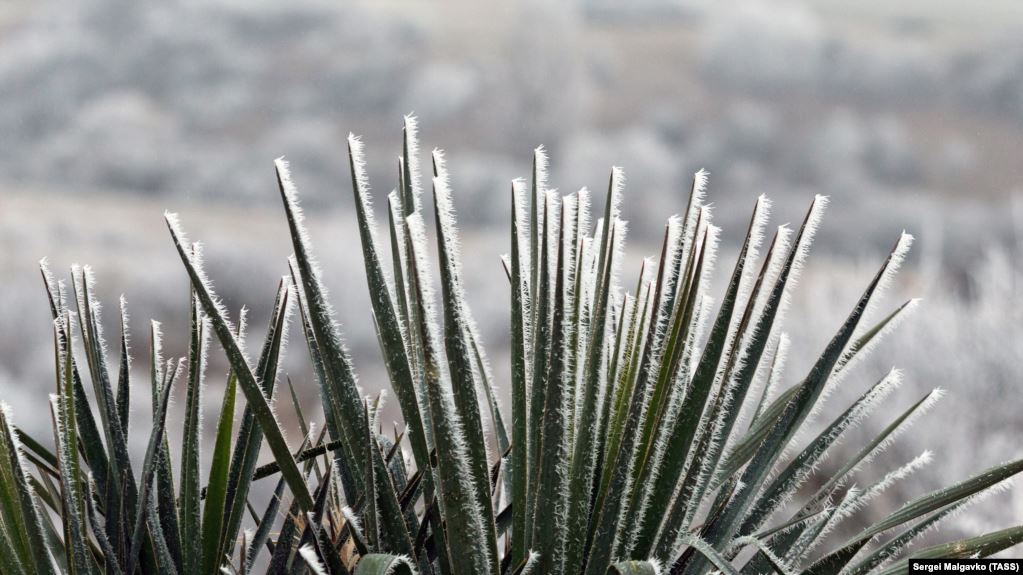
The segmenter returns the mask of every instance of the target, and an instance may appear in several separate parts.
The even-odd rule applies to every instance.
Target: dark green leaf
[[[256,420],[260,425],[275,458],[281,466],[285,478],[301,509],[311,509],[312,499],[308,489],[284,439],[280,426],[257,379],[249,367],[240,347],[222,309],[206,282],[203,274],[193,262],[182,241],[181,234],[178,230],[176,217],[168,214],[167,219],[169,228],[180,256],[188,272],[194,288],[226,353]]]

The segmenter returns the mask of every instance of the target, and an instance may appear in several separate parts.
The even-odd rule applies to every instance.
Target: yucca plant
[[[141,469],[128,452],[130,396],[140,384],[132,381],[125,303],[122,298],[118,368],[110,367],[91,270],[73,268],[70,290],[41,266],[54,321],[56,388],[51,400],[53,450],[13,425],[8,407],[0,411],[0,570],[4,573],[246,573],[265,566],[269,573],[619,574],[894,573],[906,570],[906,550],[915,539],[1023,470],[1023,459],[991,468],[963,482],[915,498],[884,518],[839,540],[835,527],[930,459],[926,453],[859,489],[854,477],[941,396],[936,389],[898,413],[885,428],[834,471],[819,471],[826,455],[900,384],[897,370],[884,375],[817,435],[803,434],[826,396],[916,305],[912,300],[875,319],[875,302],[902,262],[913,238],[903,234],[807,375],[787,381],[783,367],[789,344],[781,326],[788,298],[817,230],[827,200],[816,197],[798,230],[780,225],[764,248],[770,202],[758,198],[725,293],[715,302],[708,293],[719,234],[704,199],[707,175],[697,172],[687,201],[667,223],[659,259],[646,259],[631,293],[620,282],[626,224],[620,217],[623,171],[612,169],[602,216],[591,227],[591,200],[587,190],[563,196],[548,188],[546,153],[535,150],[531,183],[512,181],[510,252],[503,260],[510,288],[511,371],[506,380],[493,374],[463,289],[453,200],[443,155],[432,153],[432,210],[424,210],[415,121],[406,119],[397,189],[388,196],[387,238],[378,237],[359,139],[348,138],[352,181],[372,311],[384,363],[406,425],[391,438],[381,433],[379,400],[364,397],[332,313],[286,163],[276,160],[277,178],[294,248],[256,361],[245,354],[245,313],[233,325],[203,271],[200,245],[187,241],[176,216],[166,214],[170,233],[191,282],[189,352],[181,359],[163,359],[160,324],[152,323],[149,354],[153,416]],[[280,361],[295,311],[320,393],[325,425],[318,434],[299,404],[300,385],[278,381]],[[201,403],[211,338],[220,343],[231,368],[217,421],[210,469],[201,471]],[[1023,526],[911,552],[916,557],[987,556],[1023,541]],[[179,455],[172,458],[166,412],[173,388],[183,388],[185,413]],[[303,436],[300,446],[286,440],[278,411],[290,402]],[[254,480],[275,478],[274,495],[257,510],[249,496]],[[435,293],[425,212],[434,217],[440,291]],[[503,415],[494,387],[505,380],[511,387],[511,417]],[[257,465],[265,441],[274,461]]]

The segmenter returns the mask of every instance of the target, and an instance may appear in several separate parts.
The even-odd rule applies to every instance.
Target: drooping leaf
[[[693,555],[699,554],[699,556],[703,557],[714,567],[726,575],[739,575],[737,570],[711,545],[706,541],[698,537],[690,535],[682,535],[678,541],[683,545],[688,546]],[[677,561],[672,567],[670,572],[674,573],[679,562]]]
[[[610,566],[607,573],[610,575],[658,575],[660,571],[659,565],[650,561],[639,561],[631,560],[616,563]]]
[[[408,557],[382,554],[370,554],[361,558],[355,570],[354,575],[414,575],[416,572],[415,567]]]
[[[964,539],[927,548],[913,553],[911,558],[918,559],[963,559],[975,557],[983,558],[1023,542],[1023,526],[1018,526],[975,537]],[[909,559],[903,559],[880,572],[878,575],[895,575],[907,572]]]
[[[843,546],[819,559],[807,571],[807,575],[822,575],[842,568],[876,535],[937,510],[965,499],[1023,471],[1023,460],[1017,460],[1012,462],[990,468],[975,476],[946,488],[940,489],[919,497],[908,502],[884,519],[875,523],[846,542]]]
[[[903,234],[848,317],[807,376],[807,384],[801,387],[787,405],[780,420],[776,424],[743,473],[741,480],[747,488],[739,493],[722,515],[708,530],[708,540],[716,544],[732,536],[739,527],[742,520],[760,487],[766,479],[766,470],[771,467],[786,445],[812,410],[840,358],[852,339],[863,313],[879,285],[891,269],[897,267],[911,244],[913,237]],[[814,210],[812,209],[796,243],[796,250],[802,249],[804,234],[815,227]],[[792,256],[786,266],[791,268]]]
[[[895,556],[912,541],[936,525],[941,521],[965,505],[970,500],[964,500],[935,513],[912,526],[879,547],[859,562],[849,568],[848,573],[852,575],[864,575]]]
[[[901,381],[901,373],[893,369],[890,373],[869,389],[827,427],[789,463],[765,489],[745,520],[744,526],[739,532],[751,531],[751,526],[758,526],[778,508],[788,501],[793,492],[799,487],[825,455],[830,447],[836,443],[843,433],[871,412]]]

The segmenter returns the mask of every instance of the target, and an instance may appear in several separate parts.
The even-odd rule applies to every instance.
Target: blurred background
[[[40,433],[50,425],[44,402],[53,385],[52,331],[36,261],[45,255],[63,277],[73,262],[95,267],[109,337],[116,333],[117,295],[128,297],[137,373],[136,424],[149,417],[145,378],[149,317],[164,322],[169,354],[185,353],[188,283],[164,226],[163,210],[178,211],[191,237],[205,241],[209,272],[230,308],[250,307],[251,338],[258,341],[290,249],[271,160],[288,155],[335,305],[367,394],[387,386],[373,331],[354,220],[345,138],[350,131],[365,136],[372,185],[380,199],[395,185],[403,113],[419,115],[423,149],[446,149],[464,237],[467,289],[507,401],[508,289],[498,256],[508,250],[509,180],[529,174],[532,148],[543,143],[551,155],[552,184],[567,193],[584,186],[602,191],[611,165],[623,166],[627,176],[625,216],[630,222],[628,286],[642,257],[654,254],[667,216],[683,209],[694,170],[707,168],[717,224],[725,229],[720,277],[726,275],[756,196],[766,192],[775,202],[774,223],[798,222],[815,192],[833,200],[785,325],[794,345],[786,381],[797,382],[831,337],[902,228],[918,237],[914,252],[885,303],[890,309],[910,297],[924,297],[920,310],[833,397],[854,397],[894,365],[905,369],[907,384],[864,429],[878,430],[900,409],[936,385],[950,393],[862,482],[929,449],[936,455],[930,469],[891,490],[888,505],[1021,454],[1020,381],[1023,358],[1023,160],[1023,5],[1013,0],[955,3],[867,1],[706,2],[674,0],[478,3],[468,2],[190,1],[137,3],[6,0],[0,10],[0,398],[14,407],[15,422]],[[1001,494],[946,526],[943,538],[1003,527],[1023,517],[1023,495]],[[318,410],[305,348],[296,337],[285,365],[312,411]],[[226,369],[218,357],[211,368],[205,403],[217,410]],[[852,437],[829,459],[832,466],[861,445]],[[886,510],[883,505],[862,514],[865,521]],[[834,400],[820,423],[843,405]]]

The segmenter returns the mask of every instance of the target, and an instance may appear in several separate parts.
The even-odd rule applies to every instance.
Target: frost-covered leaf
[[[361,558],[355,570],[354,575],[413,575],[416,573],[415,566],[407,557],[381,554],[370,554]]]
[[[975,537],[969,538],[922,549],[913,553],[913,559],[963,559],[977,557],[981,558],[989,556],[1023,542],[1023,526],[1018,526]],[[908,559],[904,559],[879,572],[879,575],[895,575],[907,572],[908,568]]]
[[[323,403],[330,413],[327,417],[333,421],[337,428],[331,431],[340,435],[331,438],[335,440],[344,440],[347,446],[358,445],[364,423],[361,396],[348,352],[327,297],[326,289],[320,278],[320,269],[312,253],[311,241],[304,224],[304,217],[298,202],[298,192],[291,178],[287,163],[280,157],[275,162],[279,188],[286,214],[294,250],[297,273],[293,274],[302,294],[301,300],[308,313],[307,319],[314,337],[326,379],[321,388],[324,392]],[[352,475],[356,487],[361,486],[367,463],[363,450],[346,447],[349,464],[353,466]]]
[[[351,134],[348,139],[350,167],[352,172],[352,183],[366,275],[372,307],[386,367],[393,387],[398,397],[404,419],[409,430],[410,440],[418,467],[428,466],[428,448],[425,431],[420,413],[420,403],[413,377],[411,363],[405,347],[405,342],[393,292],[396,288],[387,277],[379,253],[377,234],[365,165],[362,141]],[[401,298],[405,297],[403,284]],[[399,267],[395,273],[402,273]]]
[[[54,573],[47,546],[38,543],[44,536],[42,517],[39,515],[44,511],[38,507],[30,482],[21,442],[15,432],[11,420],[11,408],[5,404],[0,404],[0,524],[4,525],[0,532],[0,543],[4,549],[0,563],[4,570],[13,573]]]
[[[405,219],[409,240],[412,294],[409,314],[414,317],[424,346],[424,363],[422,372],[425,382],[438,461],[432,466],[444,513],[449,559],[456,572],[465,573],[488,572],[491,561],[497,560],[485,548],[478,545],[487,535],[469,464],[466,441],[449,382],[442,378],[446,373],[438,345],[440,337],[432,304],[432,288],[425,261],[426,240],[421,217],[416,213]]]
[[[460,252],[452,194],[449,179],[442,154],[434,150],[433,157],[434,165],[433,192],[437,234],[437,250],[439,255],[441,295],[444,324],[443,338],[455,406],[460,418],[470,474],[474,483],[474,490],[485,536],[480,543],[485,546],[491,562],[491,569],[498,569],[499,561],[494,522],[494,507],[490,494],[489,465],[490,457],[482,423],[477,391],[483,384],[478,382],[472,334],[475,328],[462,285]]]
[[[201,269],[192,261],[191,256],[185,246],[176,216],[167,213],[166,218],[176,247],[189,275],[196,294],[203,307],[237,377],[248,403],[252,407],[254,418],[259,424],[293,494],[302,509],[312,508],[312,498],[285,440],[280,426],[259,382],[249,366],[226,315],[226,311],[213,292]]]

